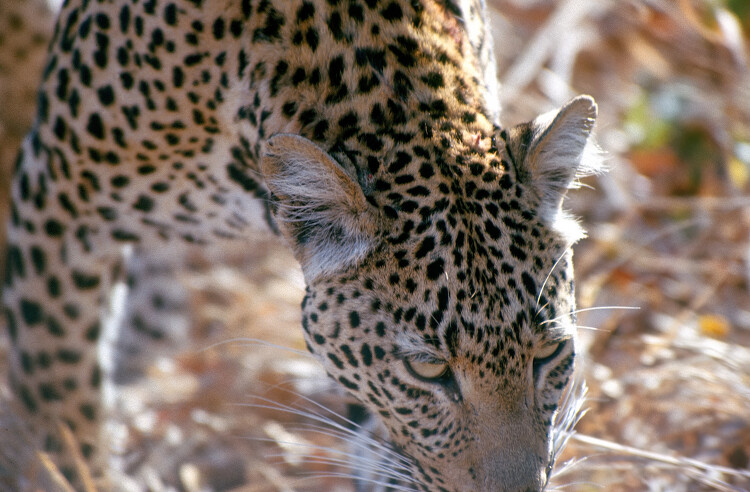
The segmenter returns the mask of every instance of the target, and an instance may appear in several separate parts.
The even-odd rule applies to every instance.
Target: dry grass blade
[[[551,52],[557,45],[562,33],[576,25],[594,9],[602,7],[602,2],[598,0],[567,0],[561,3],[545,24],[526,45],[521,55],[517,57],[514,63],[501,78],[502,82],[501,98],[505,101],[513,101],[528,86],[541,71]]]
[[[68,426],[58,422],[57,426],[59,432],[62,437],[65,447],[72,459],[82,488],[84,492],[96,492],[97,490],[91,471],[81,452],[76,439]]]
[[[37,455],[38,460],[54,487],[61,492],[75,492],[75,490],[52,460],[48,454],[43,452],[38,452]],[[95,489],[89,489],[85,491],[88,492],[95,491]]]
[[[720,474],[743,479],[750,479],[750,471],[738,470],[722,466],[704,463],[690,458],[674,456],[624,445],[582,434],[578,433],[572,435],[571,439],[598,449],[606,450],[616,453],[618,457],[631,456],[672,466],[684,473],[692,475],[708,484],[713,486],[720,490],[735,492],[746,490],[733,487],[718,480],[715,475]]]

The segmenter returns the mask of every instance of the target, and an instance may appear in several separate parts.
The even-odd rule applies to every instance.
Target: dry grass
[[[582,357],[581,371],[588,384],[587,411],[564,453],[554,487],[568,491],[665,491],[750,490],[750,177],[750,77],[747,66],[750,14],[742,1],[662,0],[572,0],[566,1],[496,0],[492,3],[506,124],[527,119],[576,93],[591,93],[601,106],[597,134],[612,171],[584,183],[589,186],[572,194],[567,203],[582,219],[590,235],[575,248],[579,299],[580,313]],[[266,406],[261,398],[314,411],[318,403],[341,413],[347,403],[305,353],[298,326],[301,280],[293,260],[273,238],[263,238],[239,251],[220,251],[193,257],[178,278],[188,291],[192,326],[186,346],[155,359],[144,370],[149,377],[122,388],[111,429],[118,487],[124,490],[344,491],[352,488],[328,463],[342,446],[340,440],[306,427],[298,416]],[[14,455],[24,448],[23,434],[5,410],[0,431],[0,484],[9,483]],[[313,449],[317,459],[304,458],[300,445]],[[253,340],[262,340],[294,350],[277,349]],[[210,260],[220,255],[222,267]]]

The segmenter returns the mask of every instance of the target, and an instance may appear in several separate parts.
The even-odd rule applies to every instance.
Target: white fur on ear
[[[540,197],[539,215],[547,222],[574,240],[583,233],[579,227],[562,212],[562,202],[567,190],[577,186],[577,178],[598,172],[600,165],[598,159],[592,158],[594,153],[589,138],[594,126],[597,114],[596,102],[589,96],[578,96],[558,110],[546,113],[538,117],[530,123],[531,138],[526,151],[523,166],[530,175],[531,184]]]
[[[261,160],[261,168],[265,181],[275,200],[275,216],[283,233],[301,264],[308,283],[318,276],[335,272],[357,263],[375,247],[378,221],[377,214],[367,201],[355,177],[351,176],[326,152],[311,141],[301,136],[289,134],[278,134],[266,141]]]

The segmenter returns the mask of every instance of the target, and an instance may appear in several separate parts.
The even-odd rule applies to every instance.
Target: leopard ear
[[[558,110],[543,114],[531,122],[514,127],[510,132],[509,145],[514,155],[518,180],[529,186],[538,199],[538,214],[546,222],[557,229],[571,229],[563,232],[576,236],[580,234],[562,211],[562,202],[568,189],[577,187],[577,178],[595,173],[599,168],[599,161],[595,156],[595,146],[588,141],[597,117],[597,105],[591,96],[578,96]]]
[[[261,160],[261,167],[266,183],[272,195],[274,215],[283,234],[291,246],[308,283],[319,276],[332,273],[356,264],[375,247],[377,234],[378,214],[368,202],[356,178],[349,175],[341,165],[316,144],[301,136],[289,134],[278,134],[266,141]]]

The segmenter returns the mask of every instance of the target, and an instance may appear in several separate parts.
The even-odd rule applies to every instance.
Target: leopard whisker
[[[636,306],[617,306],[613,305],[611,306],[597,306],[585,308],[577,309],[563,314],[554,318],[540,322],[542,323],[539,324],[543,325],[551,323],[556,322],[566,317],[585,312],[603,310],[617,309],[624,310],[640,310],[640,307]]]
[[[327,473],[323,474],[314,474],[314,478],[346,478],[368,483],[373,485],[377,485],[386,487],[390,490],[395,490],[407,492],[419,492],[419,489],[407,487],[399,484],[395,484],[374,479],[360,477],[356,475],[343,473]],[[417,484],[419,483],[412,479],[411,482]]]
[[[261,339],[245,337],[236,337],[223,340],[206,346],[198,350],[198,352],[205,352],[222,346],[240,342],[241,344],[251,346],[262,346],[286,351],[299,356],[302,356],[308,359],[316,360],[314,356],[309,351],[296,349]]]
[[[300,449],[307,449],[329,453],[334,456],[323,456],[301,452],[297,454],[296,458],[309,463],[325,463],[353,469],[356,465],[357,470],[373,472],[379,476],[386,478],[392,478],[402,482],[409,481],[416,483],[411,477],[404,457],[398,454],[392,449],[373,439],[363,439],[372,443],[376,448],[377,459],[375,460],[340,449],[315,444],[294,442],[268,438],[254,438],[257,440],[276,443],[281,445],[285,444]],[[289,427],[288,431],[295,432],[302,431],[311,432],[341,440],[351,446],[368,450],[372,449],[362,442],[362,435],[347,428],[335,431],[327,427],[311,424],[303,424]],[[337,423],[329,420],[326,424],[339,427]],[[352,436],[357,437],[354,442],[346,438]],[[282,454],[267,456],[271,457],[286,456]],[[304,416],[305,411],[299,413]],[[363,477],[354,477],[360,479]]]
[[[603,332],[607,333],[612,331],[613,330],[607,329],[605,329],[591,326],[581,325],[576,324],[574,329],[579,329],[593,331]]]
[[[391,479],[395,480],[401,483],[408,482],[419,484],[410,475],[394,471],[383,465],[379,465],[375,462],[363,462],[360,456],[348,454],[343,456],[355,458],[357,461],[355,466],[351,459],[323,457],[316,455],[297,455],[300,464],[332,465],[341,469],[354,471],[356,465],[356,470],[361,471],[373,472],[380,478],[376,479],[367,479],[352,473],[340,472],[325,472],[328,474],[350,478],[360,481],[377,481]],[[310,472],[309,475],[319,477],[317,473]],[[268,456],[271,457],[284,457],[280,454]]]
[[[381,440],[373,437],[368,431],[349,419],[306,397],[290,390],[290,392],[319,408],[321,408],[347,424],[358,429],[356,432],[342,424],[322,414],[285,405],[263,397],[256,396],[255,398],[264,402],[266,404],[248,403],[240,405],[255,408],[262,408],[280,411],[315,421],[335,429],[343,435],[348,435],[358,438],[355,442],[348,441],[350,445],[355,445],[364,449],[368,445],[373,446],[384,453],[389,459],[397,460],[405,470],[410,461],[404,455],[398,452]],[[360,439],[364,443],[358,442]]]
[[[376,472],[380,477],[416,483],[409,475],[390,469],[371,460],[366,463],[362,462],[361,457],[332,447],[289,441],[282,441],[270,438],[251,438],[255,441],[273,443],[279,445],[286,445],[299,450],[306,450],[329,453],[341,457],[325,456],[310,453],[300,452],[295,455],[296,463],[333,465],[350,469],[354,469],[353,460],[344,458],[354,458],[357,462],[356,469]],[[362,478],[352,474],[332,472],[327,472],[328,475],[362,480]],[[265,456],[270,459],[278,458],[285,459],[287,455],[283,453],[273,453]],[[322,478],[320,474],[309,473],[316,478]]]
[[[269,438],[250,438],[253,440],[261,442],[266,442],[284,445],[300,450],[307,450],[322,451],[330,454],[333,456],[322,456],[310,453],[300,452],[295,455],[301,462],[310,463],[329,464],[353,466],[351,461],[343,458],[359,458],[355,455],[333,447],[292,441],[286,441]],[[386,467],[375,462],[368,464],[370,470],[388,474],[394,478],[403,479],[407,478],[408,476]],[[273,453],[265,456],[268,458],[283,458],[287,455],[283,453]],[[358,461],[357,465],[360,469],[363,465]],[[334,457],[341,456],[341,458]]]
[[[575,481],[562,484],[555,484],[553,487],[545,489],[551,492],[556,491],[562,491],[572,487],[579,487],[583,485],[596,488],[603,489],[603,487],[593,482],[589,481]],[[572,460],[577,462],[570,464],[571,468],[577,465],[581,460]]]
[[[347,429],[335,432],[322,426],[317,426],[312,424],[304,425],[289,427],[291,431],[302,431],[313,432],[335,438],[347,442],[349,446],[355,446],[358,448],[368,449],[368,444],[376,446],[378,451],[384,451],[381,456],[391,458],[403,458],[391,448],[383,445],[379,440],[368,440],[367,445],[366,443],[346,441],[345,437],[355,437],[359,440],[363,439],[359,433]],[[405,471],[410,470],[405,465],[407,461],[403,460],[404,462],[399,465],[398,468]]]
[[[540,289],[536,300],[537,314],[538,315],[542,308],[539,308],[539,304],[546,285],[550,278],[552,274],[571,248],[572,248],[572,243],[565,248],[561,254],[557,259],[548,273]]]
[[[549,479],[558,475],[567,468],[555,469],[556,460],[575,433],[575,427],[581,419],[586,414],[587,410],[584,406],[586,399],[587,387],[584,380],[580,379],[571,384],[564,395],[559,411],[556,416],[551,431],[552,450],[550,459],[549,470]]]

